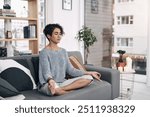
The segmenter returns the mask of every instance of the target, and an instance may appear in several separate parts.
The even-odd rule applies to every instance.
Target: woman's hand
[[[101,74],[97,72],[93,71],[89,71],[91,72],[88,72],[85,74],[90,75],[95,79],[99,81],[100,81]]]
[[[56,94],[55,93],[55,86],[56,82],[52,79],[51,78],[48,82],[48,86],[50,91],[51,91],[52,95]]]

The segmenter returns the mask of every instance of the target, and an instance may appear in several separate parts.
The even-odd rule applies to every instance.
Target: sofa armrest
[[[111,93],[112,99],[113,99],[118,97],[120,92],[120,72],[117,70],[109,68],[99,67],[89,65],[85,65],[86,70],[89,71],[96,71],[100,73],[101,75],[101,79],[106,81],[110,83],[112,87],[112,95]]]

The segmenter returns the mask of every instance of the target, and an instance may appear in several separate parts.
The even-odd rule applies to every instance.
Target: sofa
[[[29,87],[30,84],[27,82],[21,79],[21,78],[25,76],[18,75],[21,73],[17,72],[16,72],[11,69],[9,72],[8,69],[6,75],[3,75],[1,70],[0,77],[6,77],[4,80],[7,80],[7,77],[12,77],[10,82],[13,87],[14,85],[15,90],[19,90],[19,94],[23,95],[25,100],[112,100],[118,97],[119,96],[120,84],[120,74],[117,70],[109,68],[100,67],[96,67],[92,65],[85,65],[86,70],[89,71],[96,71],[100,73],[101,75],[101,81],[94,80],[89,86],[79,89],[73,91],[64,95],[58,96],[48,96],[41,93],[37,90],[36,86],[34,87]],[[23,66],[28,68],[36,85],[38,84],[38,71],[39,59],[38,55],[27,55],[25,56],[20,56],[0,58],[0,60],[14,60],[16,61]],[[69,51],[68,54],[70,56],[76,56],[80,62],[81,63],[83,63],[82,57],[80,52],[78,51]],[[9,61],[1,61],[0,65],[2,66],[4,65],[3,62],[8,63],[6,67],[10,65]],[[11,99],[11,97],[12,96],[3,98],[0,93],[0,97],[4,99]],[[12,70],[13,72],[14,73],[9,74]],[[19,85],[17,86],[15,88],[15,85]],[[27,83],[29,84],[24,84]],[[19,88],[21,87],[22,89]]]

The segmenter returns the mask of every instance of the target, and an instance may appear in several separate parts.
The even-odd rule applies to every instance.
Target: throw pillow
[[[0,77],[0,97],[6,98],[10,98],[14,96],[16,97],[20,96],[19,97],[23,96],[22,97],[21,99],[24,99],[25,97],[19,92],[18,91],[17,89],[10,84],[5,80]],[[23,98],[23,97],[24,97],[24,98]]]
[[[78,57],[72,56],[70,56],[69,59],[70,61],[74,68],[75,67],[77,69],[84,71],[86,71],[85,67],[83,67],[85,66],[81,64],[77,58]]]
[[[34,72],[35,76],[35,82],[38,83],[39,81],[39,57],[37,56],[33,57],[32,57],[31,61],[32,61],[34,68],[37,68],[35,69],[34,70],[35,74]]]
[[[4,60],[0,60],[0,76],[8,82],[13,86],[19,91],[22,91],[34,89],[36,88],[36,85],[34,80],[29,69],[27,69],[27,68],[16,61],[11,59],[8,59]]]

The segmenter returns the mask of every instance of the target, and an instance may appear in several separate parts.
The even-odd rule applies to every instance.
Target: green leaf
[[[78,39],[80,41],[84,41],[85,47],[85,48],[89,48],[88,47],[93,45],[97,40],[96,37],[92,31],[92,29],[88,27],[84,26],[83,25],[82,29],[79,30],[77,34],[76,39]]]

